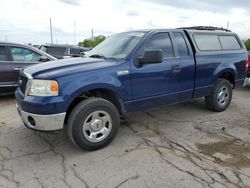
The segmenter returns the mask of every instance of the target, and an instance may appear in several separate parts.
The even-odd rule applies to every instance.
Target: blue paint
[[[243,46],[242,50],[234,51],[206,52],[199,52],[193,41],[192,35],[195,31],[190,32],[182,30],[153,30],[151,31],[144,31],[146,34],[140,42],[130,53],[125,59],[116,60],[112,59],[80,58],[61,60],[39,64],[24,69],[25,72],[33,76],[34,79],[45,79],[58,81],[60,88],[59,96],[51,97],[37,97],[27,96],[25,97],[18,87],[16,93],[16,99],[21,109],[27,112],[38,114],[52,114],[66,112],[73,100],[82,94],[90,90],[97,89],[105,89],[114,92],[124,107],[125,112],[129,112],[140,111],[148,109],[210,95],[217,78],[226,71],[234,75],[235,85],[242,85],[243,79],[247,76],[244,72],[244,66],[247,54]],[[140,51],[144,44],[150,37],[159,32],[169,32],[173,44],[173,48],[175,56],[170,58],[165,58],[162,63],[156,64],[146,64],[140,67],[136,65],[136,60]],[[177,47],[172,34],[175,31],[182,33],[187,44],[189,55],[184,57],[180,57],[177,51]],[[180,67],[180,72],[173,72],[172,67],[176,65]],[[128,74],[123,74],[119,75],[118,71],[128,71]]]

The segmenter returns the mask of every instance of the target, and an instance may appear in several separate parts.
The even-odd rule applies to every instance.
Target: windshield
[[[144,32],[125,32],[127,33],[122,33],[116,34],[110,37],[109,37],[89,52],[86,56],[87,57],[101,58],[120,59],[125,59],[139,43],[142,40],[146,33]]]

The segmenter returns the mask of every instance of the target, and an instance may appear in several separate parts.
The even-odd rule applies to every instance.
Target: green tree
[[[250,39],[248,39],[244,42],[247,49],[248,50],[250,50]]]
[[[106,39],[106,37],[102,35],[100,35],[93,38],[90,38],[86,39],[82,42],[79,42],[78,45],[83,47],[92,48],[96,46],[100,43]]]

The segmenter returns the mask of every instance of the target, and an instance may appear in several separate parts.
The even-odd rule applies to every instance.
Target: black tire
[[[89,98],[77,104],[70,114],[69,117],[67,125],[67,130],[68,136],[70,139],[74,144],[82,149],[90,151],[100,149],[104,147],[109,144],[113,140],[117,133],[120,125],[120,115],[118,111],[114,105],[110,102],[104,99],[100,98]],[[103,140],[101,140],[97,142],[93,142],[89,141],[90,137],[88,137],[88,131],[84,132],[83,127],[86,121],[89,121],[85,118],[88,118],[92,113],[96,113],[101,112],[105,112],[108,116],[111,122],[111,126],[110,131]],[[89,122],[89,127],[91,127],[92,123],[91,124],[92,120],[93,117],[91,115],[91,122]],[[106,126],[101,122],[102,126]],[[97,125],[97,129],[98,127],[100,125]]]
[[[221,112],[227,109],[230,104],[232,97],[232,88],[231,84],[228,80],[222,79],[218,79],[216,83],[213,91],[211,95],[206,97],[205,98],[205,102],[207,109],[218,112]],[[224,94],[220,95],[222,98],[219,97],[219,92]],[[224,103],[223,101],[223,97],[222,95],[224,95]]]

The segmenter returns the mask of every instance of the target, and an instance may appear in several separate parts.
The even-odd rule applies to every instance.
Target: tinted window
[[[33,51],[26,48],[16,47],[11,47],[10,50],[13,60],[13,61],[30,62],[38,62],[40,59],[41,55]]]
[[[79,49],[80,53],[83,52],[87,51],[81,48]]]
[[[152,50],[161,49],[163,53],[163,58],[169,57],[173,57],[174,55],[173,50],[172,43],[171,41],[168,33],[161,33],[153,35],[145,45],[143,51],[150,50]]]
[[[52,55],[53,56],[57,57],[61,57],[64,56],[66,49],[66,47],[52,47],[48,46],[46,52]]]
[[[80,53],[80,49],[76,48],[71,48],[70,50],[70,54],[79,54]]]
[[[194,37],[196,44],[199,49],[199,50],[203,51],[220,50],[221,50],[221,47],[218,36],[217,35],[207,34],[195,34]]]
[[[0,46],[0,61],[6,61],[7,60],[6,55],[6,51],[4,46]]]
[[[226,50],[236,50],[241,49],[241,47],[238,41],[235,36],[219,36],[219,38],[221,42],[222,48]]]
[[[184,38],[182,34],[178,32],[174,32],[174,36],[176,44],[177,44],[179,56],[188,56],[189,54],[189,52]]]

